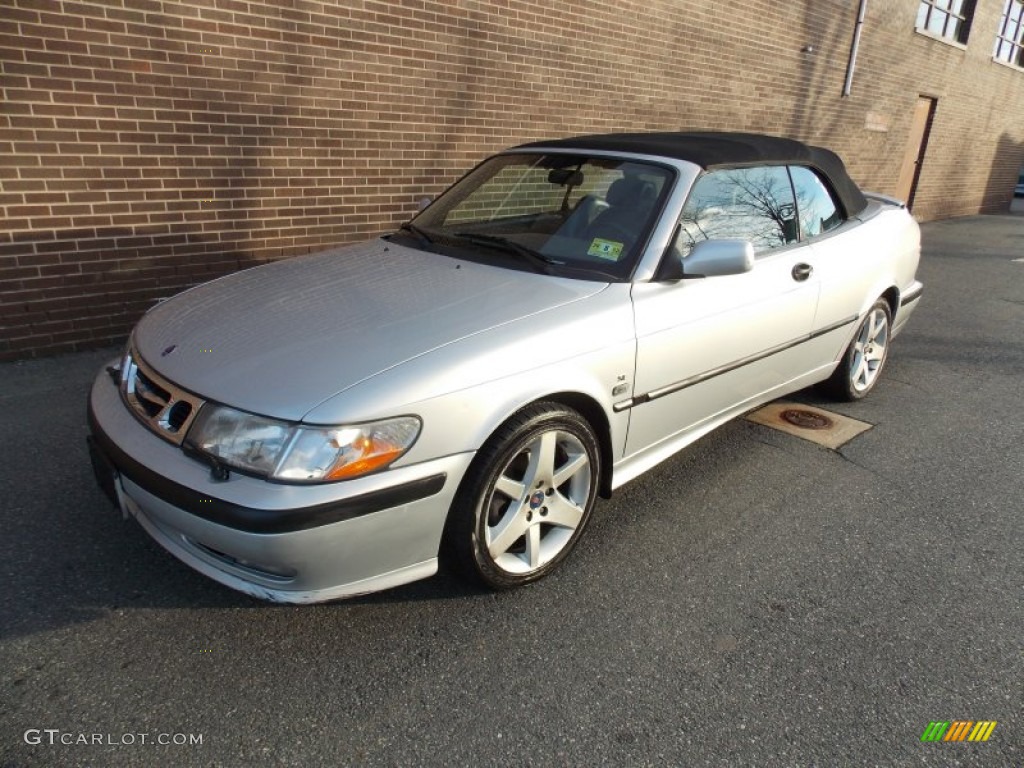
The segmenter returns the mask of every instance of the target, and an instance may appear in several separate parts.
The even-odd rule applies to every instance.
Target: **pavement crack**
[[[761,444],[780,451],[789,455],[793,455],[793,452],[776,443],[761,437],[756,434],[757,430],[755,430],[751,436],[754,441]],[[748,421],[747,423],[751,424],[756,427],[762,427],[765,429],[771,430],[771,428],[757,423]]]
[[[858,468],[867,472],[878,479],[888,484],[893,485],[898,487],[902,487],[901,483],[897,480],[891,477],[882,474],[875,469],[860,463],[849,457],[840,448],[832,451],[847,462]]]
[[[886,380],[889,381],[895,382],[913,389],[920,392],[926,392],[928,391],[917,384],[909,381],[903,380],[891,375],[887,370],[886,373]]]
[[[766,440],[759,439],[755,438],[755,441],[761,444],[773,449],[778,450],[788,455],[792,455],[792,452],[787,450],[783,447],[773,443]]]

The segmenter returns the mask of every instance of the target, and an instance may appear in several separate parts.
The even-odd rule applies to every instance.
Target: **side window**
[[[698,179],[684,207],[680,221],[681,227],[675,246],[685,259],[695,244],[703,240],[736,238],[751,241],[756,253],[763,253],[795,241],[798,237],[795,202],[789,175],[785,167],[760,167],[709,172]]]
[[[812,237],[828,231],[843,223],[843,216],[829,189],[814,171],[808,168],[795,166],[790,168],[795,189],[802,234],[804,238]]]

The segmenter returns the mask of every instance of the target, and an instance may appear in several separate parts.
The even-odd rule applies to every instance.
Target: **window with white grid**
[[[960,44],[966,44],[975,7],[975,0],[920,0],[916,24],[917,30]]]
[[[1024,2],[1020,0],[1007,0],[1005,4],[999,25],[993,53],[995,59],[1024,69]]]

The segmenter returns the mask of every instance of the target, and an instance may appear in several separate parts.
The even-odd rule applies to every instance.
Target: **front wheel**
[[[891,311],[887,301],[879,299],[871,308],[862,321],[853,340],[845,352],[840,364],[824,385],[828,392],[838,399],[852,401],[865,397],[876,385],[887,359],[891,325]]]
[[[463,570],[473,573],[493,589],[507,589],[536,581],[555,569],[576,544],[585,527],[596,500],[600,474],[600,450],[592,427],[576,411],[554,403],[539,403],[521,410],[501,426],[483,447],[469,469],[450,512],[444,545]]]

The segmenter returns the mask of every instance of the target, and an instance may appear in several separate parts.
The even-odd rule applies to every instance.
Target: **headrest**
[[[612,206],[637,206],[642,203],[649,204],[655,196],[654,184],[635,177],[624,177],[613,182],[610,186],[606,195],[607,202]]]

